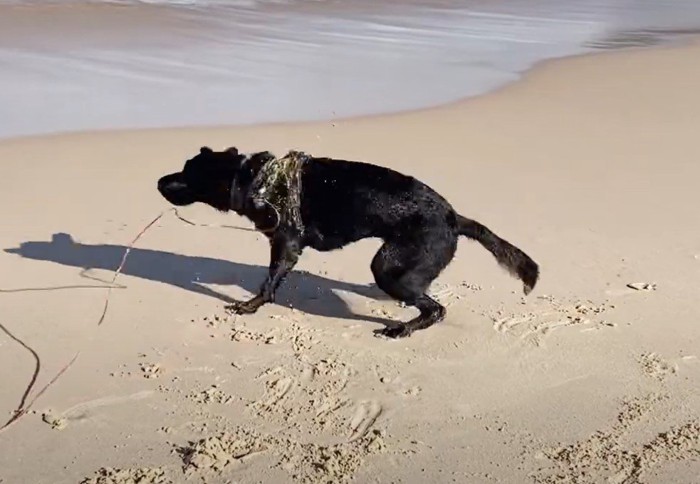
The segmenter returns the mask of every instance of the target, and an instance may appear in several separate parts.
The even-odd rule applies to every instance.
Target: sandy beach
[[[96,132],[1,140],[0,229],[0,416],[8,420],[78,354],[73,364],[34,402],[30,411],[0,433],[0,483],[206,483],[425,483],[695,483],[700,472],[700,230],[698,223],[700,164],[700,44],[613,53],[547,62],[518,82],[491,94],[444,107],[403,114],[308,124]],[[253,316],[229,317],[222,308],[226,299],[248,296],[265,276],[268,248],[261,235],[220,225],[250,226],[246,221],[197,205],[179,213],[202,226],[187,225],[168,212],[139,239],[113,289],[104,323],[97,327],[109,284],[127,246],[146,224],[169,207],[156,191],[157,178],[176,169],[202,146],[283,152],[290,149],[381,164],[418,177],[443,194],[462,214],[477,219],[529,253],[542,267],[541,283],[528,298],[481,246],[462,240],[456,259],[431,289],[450,312],[445,322],[405,340],[389,341],[372,336],[383,320],[405,319],[413,313],[384,298],[374,286],[368,264],[380,241],[370,239],[334,253],[307,252],[273,304]],[[22,398],[36,374],[32,393]]]

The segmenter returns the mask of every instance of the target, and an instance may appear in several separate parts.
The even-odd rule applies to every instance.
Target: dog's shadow
[[[229,304],[233,299],[206,286],[207,284],[236,285],[251,293],[256,293],[267,274],[267,267],[196,256],[190,256],[155,250],[132,248],[121,272],[125,275],[162,283],[217,298]],[[372,285],[363,285],[334,280],[306,272],[294,272],[290,274],[277,292],[275,303],[291,307],[307,313],[321,316],[373,322],[392,326],[392,321],[367,315],[356,315],[338,294],[336,290],[350,292],[374,299],[386,298],[379,289]],[[21,243],[18,248],[5,249],[6,253],[16,254],[28,259],[48,261],[85,270],[98,269],[114,272],[119,267],[127,247],[119,245],[92,245],[75,242],[70,234],[58,233],[53,235],[51,241],[29,241]]]

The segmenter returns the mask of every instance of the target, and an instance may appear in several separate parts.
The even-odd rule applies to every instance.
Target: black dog
[[[523,282],[525,295],[536,285],[539,273],[538,265],[522,251],[499,237],[479,223],[459,215],[443,197],[418,180],[386,168],[366,163],[313,157],[293,151],[283,158],[276,158],[269,152],[241,155],[235,147],[219,153],[203,146],[198,155],[187,161],[182,171],[161,177],[157,189],[171,203],[179,207],[201,201],[221,211],[231,210],[248,218],[268,237],[271,247],[269,274],[256,297],[226,307],[239,314],[253,313],[263,304],[273,301],[275,291],[287,273],[292,270],[305,247],[328,251],[340,248],[352,242],[371,237],[381,238],[384,242],[370,264],[377,286],[392,297],[418,309],[421,315],[401,325],[384,329],[381,334],[393,338],[409,336],[413,331],[427,328],[445,317],[446,309],[425,293],[428,288],[454,257],[459,234],[475,239],[494,255],[498,263]]]

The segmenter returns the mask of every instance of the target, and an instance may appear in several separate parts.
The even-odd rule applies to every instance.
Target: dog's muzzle
[[[193,193],[189,188],[186,183],[183,182],[181,173],[175,173],[159,178],[157,186],[158,190],[164,198],[172,204],[178,206],[188,205],[194,203],[196,200]]]

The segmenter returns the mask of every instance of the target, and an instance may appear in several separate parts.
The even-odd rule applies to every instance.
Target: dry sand
[[[1,141],[0,218],[0,280],[1,324],[32,351],[0,331],[0,414],[10,419],[40,361],[35,393],[79,351],[79,358],[34,404],[33,410],[0,434],[0,483],[9,483],[314,482],[693,483],[700,474],[700,216],[700,62],[700,45],[568,59],[541,66],[519,83],[497,93],[447,107],[400,115],[306,125],[94,133]],[[268,249],[262,236],[250,232],[183,224],[169,212],[137,242],[117,283],[104,324],[97,326],[109,281],[132,237],[167,206],[154,188],[157,177],[178,167],[202,145],[282,152],[293,147],[317,154],[371,161],[417,176],[439,190],[465,215],[476,218],[531,254],[542,265],[542,281],[530,297],[522,299],[519,284],[502,272],[484,249],[464,239],[454,262],[432,289],[449,308],[447,321],[403,341],[388,341],[372,336],[383,320],[409,317],[412,312],[384,299],[372,284],[369,261],[380,242],[370,239],[329,255],[308,251],[280,294],[278,305],[267,306],[254,316],[226,317],[222,300],[249,295],[264,277]],[[201,224],[249,224],[233,216],[218,215],[205,207],[190,207],[181,213]]]

